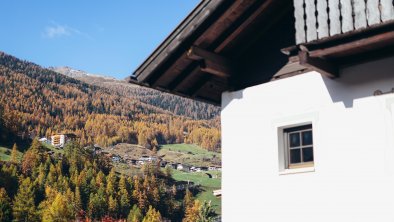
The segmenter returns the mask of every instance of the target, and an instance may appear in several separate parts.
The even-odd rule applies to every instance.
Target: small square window
[[[286,169],[290,169],[308,167],[314,167],[313,142],[313,135],[312,124],[308,124],[306,125],[297,126],[295,127],[283,128],[283,132],[284,156],[285,160],[284,161]]]

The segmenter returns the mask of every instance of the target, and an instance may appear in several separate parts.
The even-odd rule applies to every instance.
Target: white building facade
[[[64,148],[65,145],[69,142],[76,139],[76,135],[72,134],[56,134],[51,136],[51,145],[56,147],[59,148]]]
[[[57,147],[64,147],[66,140],[66,136],[62,134],[58,134],[60,135],[55,135],[51,136],[51,145]]]
[[[221,106],[222,142],[222,211],[223,221],[300,221],[304,222],[327,221],[376,221],[383,222],[394,221],[394,13],[394,5],[392,1],[355,0],[351,1],[337,0],[248,1],[206,0],[201,2],[185,19],[134,72],[129,81],[160,90]],[[247,163],[240,163],[240,157],[248,156]]]
[[[241,221],[245,218],[260,218],[257,221],[394,221],[394,94],[391,90],[394,86],[394,57],[358,65],[341,70],[340,79],[329,79],[314,71],[293,77],[267,83],[234,92],[223,93],[221,119],[222,123],[223,169],[222,187],[223,195],[223,221]],[[283,129],[312,123],[313,139],[313,165],[290,169],[283,154],[288,148],[284,147]],[[238,167],[238,156],[247,153],[250,158],[248,170]],[[390,93],[382,95],[373,95],[376,90]]]

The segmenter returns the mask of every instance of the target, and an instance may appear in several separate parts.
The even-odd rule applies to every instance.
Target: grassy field
[[[176,162],[188,164],[195,166],[202,166],[219,165],[221,161],[221,153],[211,152],[196,145],[190,144],[168,144],[166,145],[162,145],[159,150],[158,153],[159,156],[162,156],[163,159],[170,162]]]
[[[189,181],[200,185],[203,190],[203,191],[199,193],[196,197],[201,201],[211,201],[211,204],[215,210],[216,213],[221,214],[221,198],[215,197],[212,192],[214,190],[221,189],[221,172],[217,171],[212,171],[206,172],[212,174],[210,175],[215,175],[218,177],[216,178],[209,178],[207,174],[204,172],[186,172],[175,170],[173,172],[173,178],[178,181]]]
[[[162,145],[158,151],[157,155],[161,157],[165,160],[171,162],[189,164],[193,166],[203,166],[220,165],[221,161],[221,155],[222,154],[208,151],[196,145],[186,144],[171,144],[167,145]],[[202,191],[195,197],[201,201],[210,201],[216,213],[221,214],[221,198],[218,198],[213,195],[213,190],[221,189],[221,171],[195,172],[186,172],[175,170],[173,170],[173,179],[179,181],[192,182],[201,186]],[[126,156],[138,159],[141,155],[151,155],[150,151],[144,148],[135,145],[125,144],[120,144],[105,150],[111,153],[115,153],[124,156]],[[141,174],[141,170],[137,168],[131,167],[123,163],[114,163],[114,167],[118,173],[129,175],[129,176]],[[215,178],[210,178],[206,173],[210,174]]]
[[[9,161],[11,157],[11,149],[4,147],[0,147],[0,160],[3,161]],[[22,153],[18,151],[18,160],[21,160],[22,158],[23,153],[22,155]]]

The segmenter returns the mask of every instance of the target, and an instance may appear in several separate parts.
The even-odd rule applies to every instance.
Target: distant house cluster
[[[107,151],[101,150],[98,152],[107,157],[114,163],[125,163],[131,166],[140,167],[147,164],[153,164],[151,163],[158,164],[161,168],[169,167],[176,170],[179,170],[187,172],[192,172],[215,171],[221,171],[221,167],[219,166],[211,166],[207,167],[203,166],[193,166],[188,164],[169,162],[161,158],[156,156],[152,156],[144,155],[137,159],[133,158],[126,157],[122,157],[122,156],[117,154],[113,154]]]
[[[211,171],[220,171],[221,169],[221,167],[215,166],[203,167],[205,166],[193,166],[188,164],[176,163],[169,163],[165,162],[165,164],[161,164],[161,167],[170,167],[173,169],[189,172],[194,172]]]

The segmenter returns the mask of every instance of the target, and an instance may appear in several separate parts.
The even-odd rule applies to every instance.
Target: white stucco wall
[[[224,93],[222,97],[222,131],[223,161],[222,199],[223,221],[320,221],[359,221],[377,221],[381,222],[394,221],[394,120],[394,94],[373,96],[374,90],[390,91],[394,86],[394,57],[340,70],[341,77],[333,80],[323,77],[316,71],[260,85],[236,92]],[[314,172],[280,175],[278,156],[278,127],[312,121],[314,142]]]

